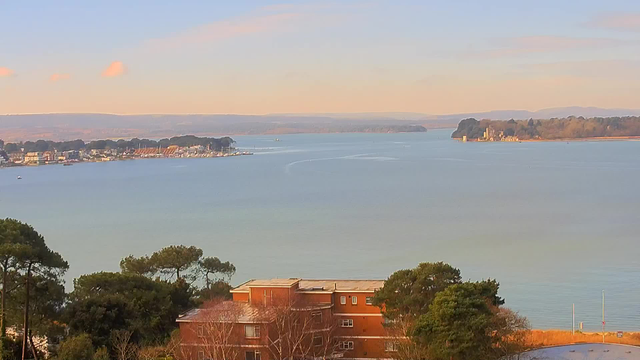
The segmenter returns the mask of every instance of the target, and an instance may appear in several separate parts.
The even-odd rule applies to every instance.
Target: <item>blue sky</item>
[[[0,113],[77,112],[136,113],[240,113],[409,111],[435,114],[500,109],[536,109],[560,106],[640,107],[640,1],[480,1],[287,1],[33,1],[0,1]]]

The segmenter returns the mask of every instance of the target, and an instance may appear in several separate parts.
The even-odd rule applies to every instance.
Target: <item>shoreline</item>
[[[137,157],[133,157],[115,158],[107,160],[91,160],[69,161],[60,161],[38,164],[30,163],[26,164],[18,163],[7,163],[10,165],[4,164],[0,165],[0,169],[19,168],[32,168],[44,166],[53,166],[57,165],[66,166],[78,165],[87,163],[105,163],[125,161],[145,160],[162,159],[207,159],[220,158],[235,157],[253,155],[251,152],[238,152],[229,154],[213,156],[186,156],[182,157],[178,156],[159,156]]]
[[[549,139],[540,139],[520,140],[518,141],[525,142],[577,142],[600,141],[640,141],[640,136],[617,136],[615,137],[598,137],[576,138],[571,138]]]
[[[580,344],[597,343],[602,344],[602,332],[581,332],[577,331],[572,335],[570,330],[548,330],[532,329],[528,335],[526,341],[528,345],[535,349]],[[631,346],[640,347],[640,331],[622,332],[622,337],[618,337],[618,331],[605,331],[605,344],[626,345]]]
[[[576,138],[570,138],[548,139],[533,139],[513,141],[487,141],[475,139],[476,140],[467,140],[467,142],[472,142],[489,143],[494,142],[515,143],[519,143],[552,142],[588,142],[595,141],[593,142],[606,141],[640,141],[640,136],[619,136],[615,137],[598,137]],[[457,141],[463,142],[462,138],[452,138]]]

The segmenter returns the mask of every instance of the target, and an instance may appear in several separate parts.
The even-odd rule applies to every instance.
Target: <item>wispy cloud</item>
[[[124,64],[120,61],[114,61],[103,71],[102,76],[103,77],[115,77],[123,75],[125,72],[125,68]]]
[[[51,75],[49,79],[51,82],[55,82],[69,79],[70,78],[70,74],[62,73],[56,73],[52,75]]]
[[[534,53],[554,52],[581,49],[591,49],[606,48],[631,44],[631,42],[617,39],[607,38],[586,38],[555,36],[528,36],[500,40],[497,47],[493,49],[482,51],[476,54],[492,57],[496,57],[515,56]]]
[[[640,13],[620,13],[616,14],[604,14],[597,16],[593,19],[587,23],[588,26],[602,28],[618,30],[625,31],[629,31],[640,32]]]
[[[593,60],[591,61],[573,61],[531,64],[526,66],[527,70],[530,70],[544,74],[568,75],[592,78],[604,78],[637,79],[640,75],[640,60]]]
[[[0,77],[8,77],[13,75],[14,73],[14,71],[13,70],[6,67],[0,67]]]
[[[202,44],[210,43],[247,35],[274,31],[282,28],[302,15],[295,13],[282,13],[280,14],[268,14],[215,22],[191,29],[179,34],[165,38],[149,40],[148,45],[154,49],[172,49],[187,45]]]
[[[366,3],[346,5],[338,3],[309,3],[305,4],[278,4],[265,6],[257,9],[246,15],[233,18],[216,21],[186,30],[176,34],[165,37],[148,40],[145,44],[145,48],[156,50],[165,50],[179,48],[185,46],[212,44],[226,40],[260,34],[272,33],[297,30],[304,26],[308,26],[312,23],[322,23],[335,18],[344,16],[344,13],[356,11],[369,5]]]

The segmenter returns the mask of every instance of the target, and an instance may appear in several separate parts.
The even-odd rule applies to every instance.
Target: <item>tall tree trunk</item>
[[[33,341],[33,338],[31,330],[29,332],[29,340],[32,352],[33,355],[35,360],[39,360],[37,353],[37,351],[35,345]]]
[[[27,269],[26,279],[25,286],[26,286],[25,291],[25,299],[24,318],[22,355],[21,359],[25,360],[27,351],[29,334],[29,308],[30,286],[30,279],[31,273],[32,263],[30,262]]]
[[[6,303],[6,295],[8,283],[8,264],[9,260],[7,258],[3,264],[2,289],[1,295],[0,314],[0,360],[4,360],[5,356],[4,356],[6,349],[6,323],[5,319],[6,315],[5,313]]]
[[[3,267],[2,288],[1,298],[0,313],[0,338],[3,342],[6,335],[5,309],[6,305],[6,292],[8,280],[8,259],[4,261]]]

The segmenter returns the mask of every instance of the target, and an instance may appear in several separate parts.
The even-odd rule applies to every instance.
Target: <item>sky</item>
[[[492,0],[444,0],[268,1],[246,0],[227,1],[95,0],[26,1],[0,0],[0,114],[37,113],[195,114],[231,114],[386,112],[411,112],[445,114],[508,109],[534,110],[566,106],[591,106],[640,109],[640,0],[540,0],[536,1]]]

